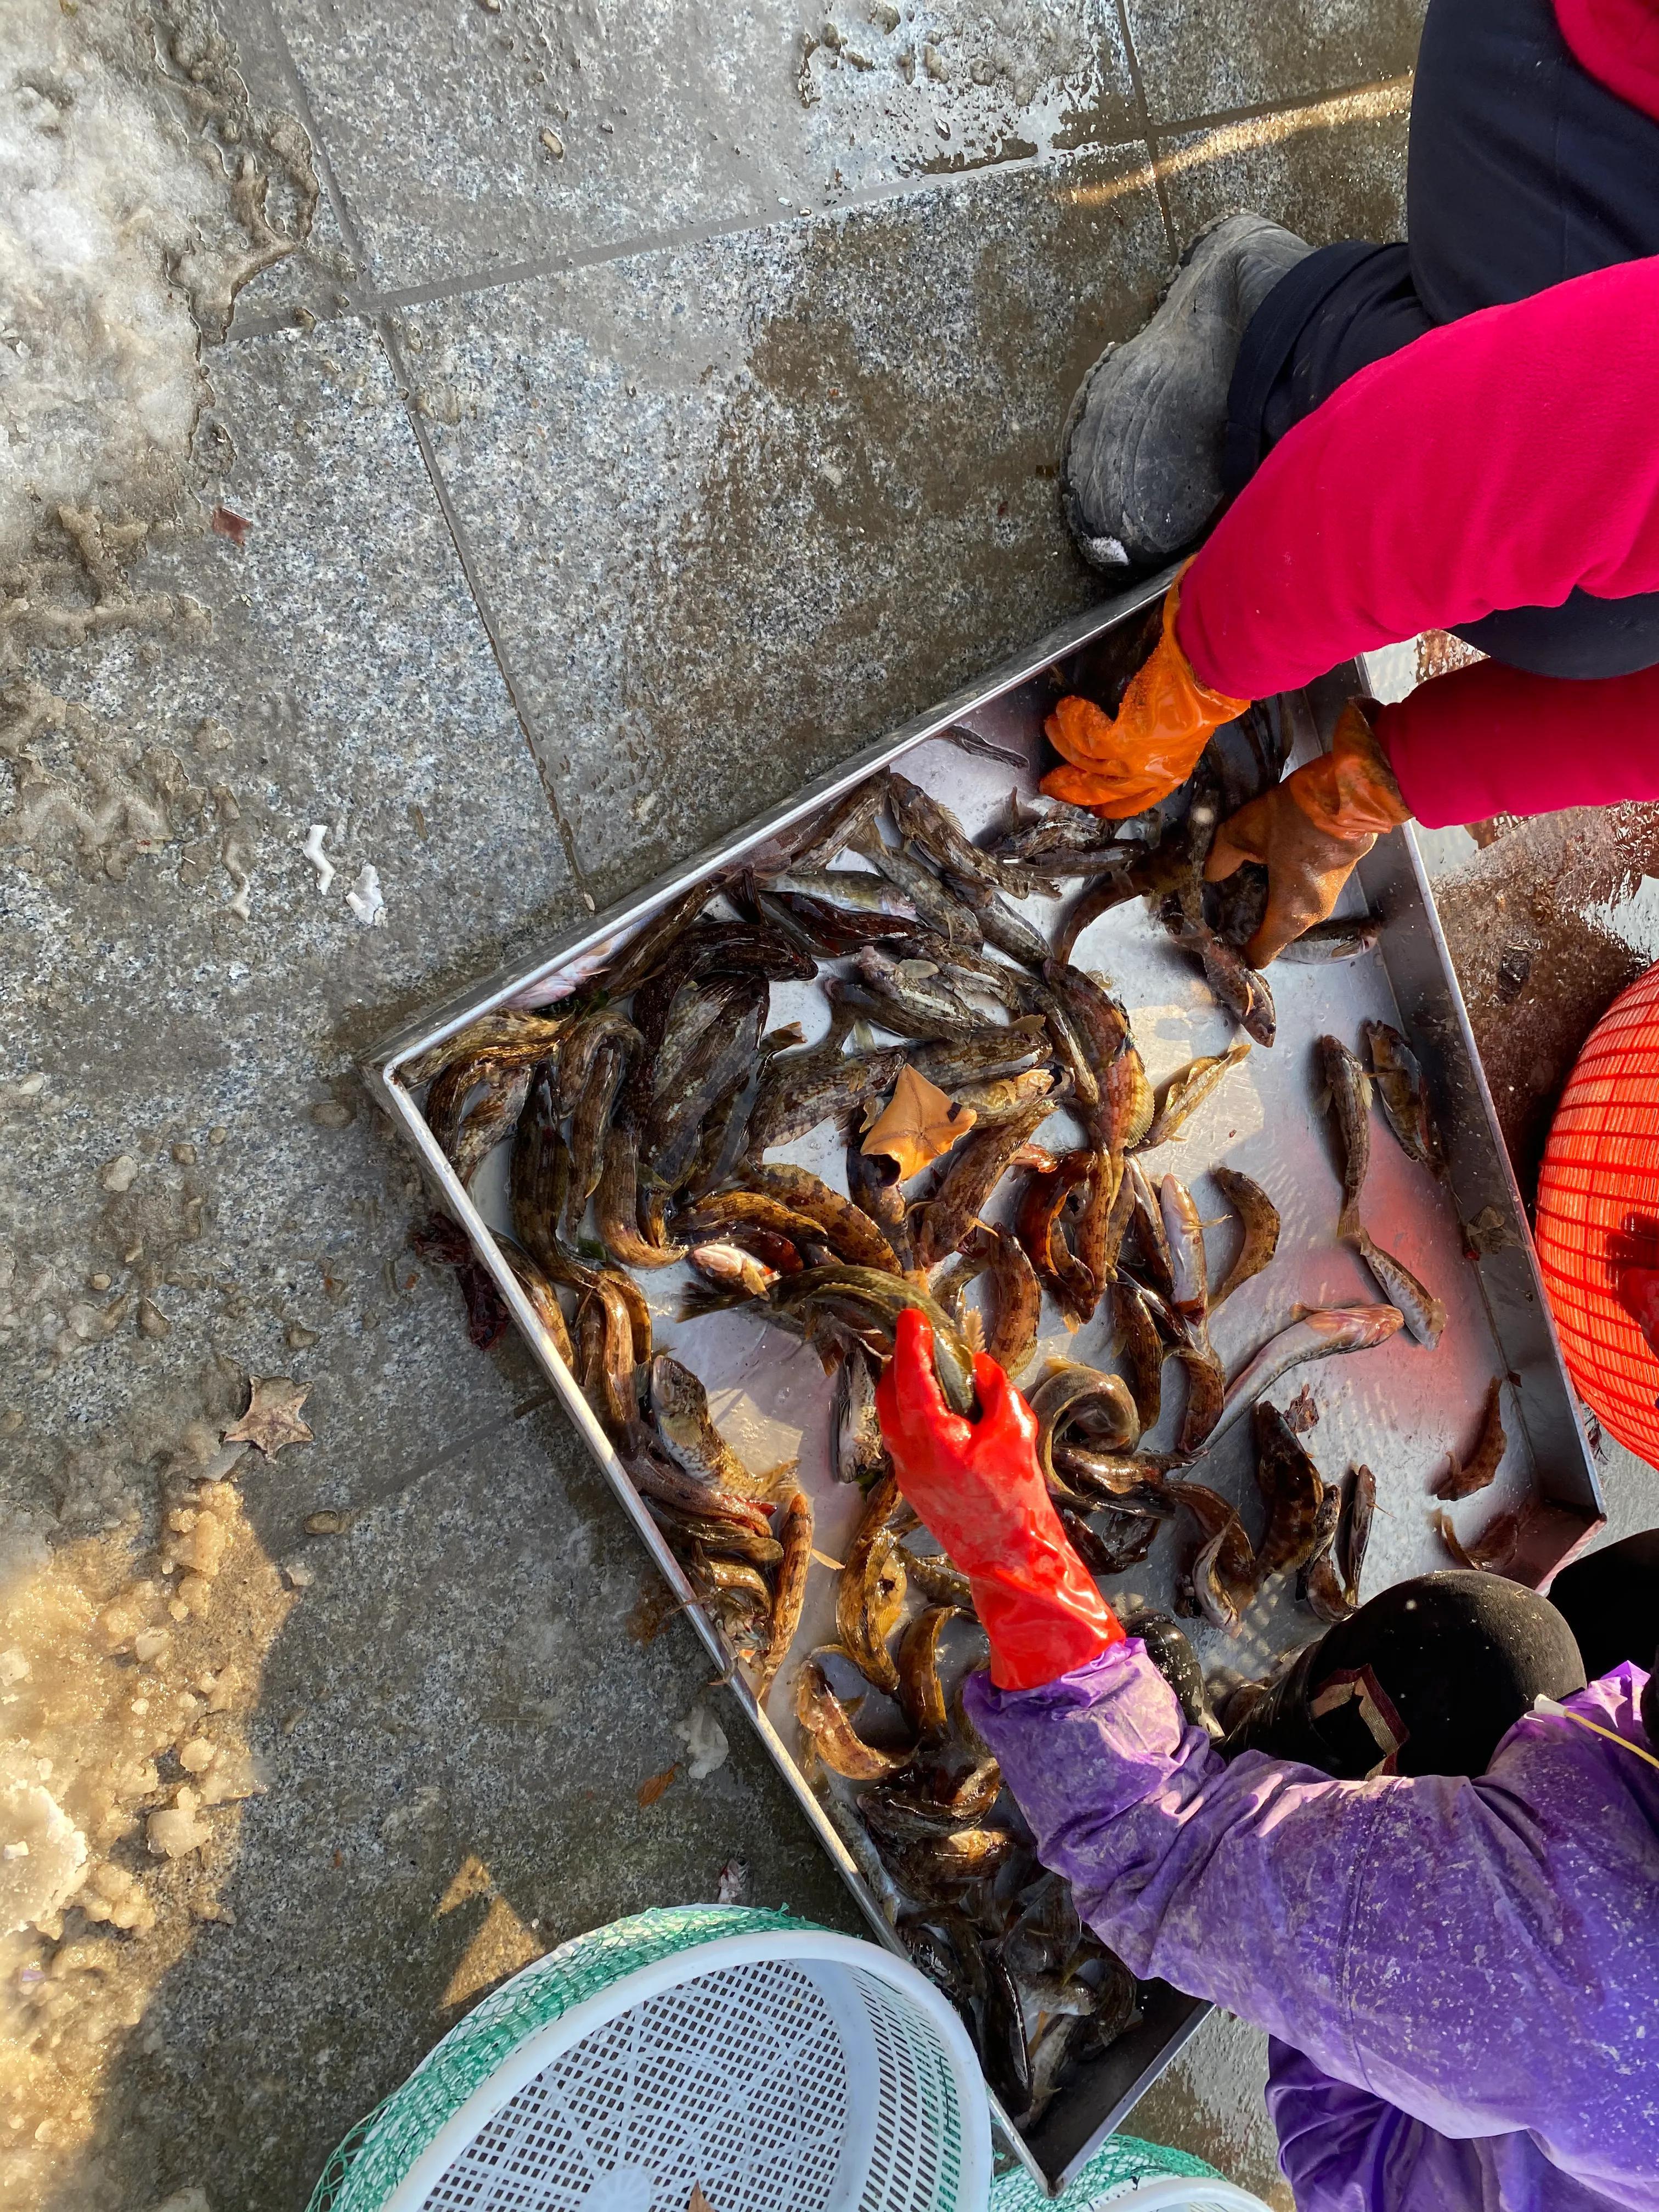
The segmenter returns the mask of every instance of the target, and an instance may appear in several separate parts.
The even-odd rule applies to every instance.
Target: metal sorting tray
[[[1378,1510],[1364,1570],[1364,1591],[1451,1564],[1430,1522],[1431,1491],[1450,1451],[1472,1449],[1489,1382],[1499,1378],[1508,1449],[1493,1488],[1452,1510],[1465,1537],[1529,1495],[1547,1504],[1530,1517],[1525,1577],[1540,1583],[1600,1525],[1600,1492],[1541,1289],[1527,1224],[1410,830],[1380,842],[1345,894],[1344,910],[1366,906],[1384,925],[1375,951],[1338,964],[1275,966],[1278,1042],[1252,1052],[1171,1145],[1142,1158],[1191,1182],[1212,1230],[1212,1277],[1230,1262],[1237,1232],[1206,1169],[1224,1159],[1267,1188],[1284,1220],[1277,1258],[1221,1308],[1212,1335],[1229,1373],[1290,1317],[1291,1306],[1381,1299],[1358,1255],[1334,1240],[1340,1183],[1314,1068],[1314,1040],[1328,1030],[1358,1048],[1361,1019],[1376,1016],[1404,1029],[1420,1052],[1447,1150],[1443,1187],[1411,1162],[1376,1117],[1363,1212],[1375,1235],[1446,1302],[1449,1322],[1433,1352],[1401,1334],[1379,1348],[1293,1371],[1271,1395],[1280,1405],[1307,1382],[1321,1412],[1305,1442],[1330,1479],[1362,1458],[1378,1477]],[[412,1142],[444,1205],[464,1227],[613,1489],[678,1596],[691,1599],[684,1575],[500,1255],[491,1231],[507,1225],[505,1146],[464,1191],[399,1077],[404,1063],[502,1004],[545,1004],[578,961],[588,973],[605,950],[691,883],[735,861],[890,762],[951,805],[974,836],[1002,811],[1011,783],[1030,801],[1042,761],[1042,722],[1069,658],[1144,610],[1164,588],[1157,578],[1067,624],[991,676],[860,754],[752,828],[390,1038],[365,1065],[372,1091]],[[720,1428],[750,1465],[766,1468],[794,1455],[816,1509],[817,1548],[839,1558],[861,1502],[830,1474],[830,1381],[799,1340],[736,1314],[676,1324],[684,1269],[641,1278],[659,1335],[702,1376]],[[1196,969],[1133,900],[1102,918],[1080,938],[1073,959],[1112,978],[1154,1084],[1237,1035]],[[1161,1984],[1143,1984],[1140,2022],[1058,2094],[1024,2142],[998,2114],[1009,2142],[1048,2187],[1057,2191],[1124,2117],[1200,2021],[1206,2005]],[[763,1713],[741,1676],[731,1687],[880,1939],[902,1948],[798,1765],[792,1664],[785,1664]],[[1188,1624],[1204,1667],[1256,1671],[1319,1632],[1316,1619],[1283,1587],[1257,1601],[1235,1639],[1199,1622]],[[1108,1591],[1117,1603],[1168,1605],[1192,1532],[1182,1522]],[[1285,703],[1304,759],[1324,742],[1343,699],[1365,686],[1352,666]],[[1245,1422],[1196,1471],[1261,1527]],[[1111,1364],[1110,1303],[1073,1337],[1047,1304],[1039,1351]],[[774,986],[770,1022],[799,1018],[811,1037],[826,1027],[829,1008],[816,984]],[[814,1572],[796,1653],[834,1639],[834,1577]],[[841,1137],[828,1126],[783,1152],[844,1189]],[[963,751],[939,733],[959,723],[1027,757],[1025,770]],[[722,1668],[728,1655],[717,1631],[695,1604],[690,1618]],[[1184,1395],[1170,1366],[1160,1443]],[[1063,1109],[1040,1134],[1045,1142],[1073,1143]],[[1042,925],[1059,910],[1038,899],[1024,909]]]

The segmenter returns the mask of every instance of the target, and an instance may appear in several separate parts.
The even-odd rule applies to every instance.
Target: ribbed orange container
[[[1561,1097],[1541,1167],[1536,1212],[1536,1243],[1541,1269],[1571,1380],[1609,1433],[1650,1464],[1659,1468],[1659,1361],[1615,1294],[1620,1264],[1659,1267],[1659,969],[1656,963],[1613,1001],[1588,1040]]]

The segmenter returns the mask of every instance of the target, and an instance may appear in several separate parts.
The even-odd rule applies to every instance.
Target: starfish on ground
[[[250,1377],[250,1406],[239,1421],[222,1433],[226,1443],[243,1442],[256,1445],[268,1458],[289,1444],[313,1439],[313,1431],[300,1417],[300,1408],[308,1394],[308,1386],[297,1385],[290,1377]]]

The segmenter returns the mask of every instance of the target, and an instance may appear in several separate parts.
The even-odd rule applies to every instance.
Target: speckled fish
[[[878,774],[857,785],[826,812],[793,833],[793,837],[804,840],[794,851],[789,865],[791,874],[807,874],[824,869],[850,845],[854,845],[865,834],[886,799],[886,779]]]
[[[519,1063],[532,1065],[558,1057],[567,1024],[563,1019],[542,1013],[501,1009],[483,1016],[398,1069],[397,1081],[410,1090],[434,1080],[449,1067],[463,1061],[487,1056],[505,1065]]]
[[[1190,1321],[1180,1316],[1182,1330],[1173,1347],[1174,1355],[1187,1372],[1188,1389],[1177,1443],[1182,1455],[1195,1456],[1215,1433],[1221,1420],[1226,1397],[1225,1375],[1210,1342],[1201,1316]]]
[[[1004,1027],[988,1025],[971,1039],[924,1043],[903,1055],[921,1075],[963,1103],[971,1103],[963,1085],[1021,1076],[1048,1054],[1048,1041],[1042,1016],[1022,1018]]]
[[[1335,1547],[1342,1573],[1344,1597],[1350,1608],[1357,1610],[1360,1602],[1360,1586],[1364,1562],[1376,1508],[1376,1485],[1373,1472],[1363,1463],[1352,1468],[1343,1486],[1343,1500]]]
[[[1403,1313],[1407,1330],[1417,1342],[1431,1349],[1438,1344],[1447,1322],[1446,1309],[1398,1258],[1378,1247],[1361,1225],[1352,1233],[1350,1239],[1365,1262],[1385,1297]]]
[[[576,1112],[589,1087],[599,1048],[608,1041],[618,1044],[630,1055],[643,1046],[638,1031],[623,1012],[608,1005],[573,1021],[562,1041],[556,1071],[556,1097],[560,1119],[568,1119]]]
[[[1194,1595],[1206,1618],[1230,1634],[1236,1634],[1257,1589],[1255,1553],[1242,1522],[1228,1503],[1204,1485],[1170,1482],[1170,1493],[1194,1516],[1203,1540],[1190,1570]]]
[[[1401,1032],[1384,1023],[1369,1019],[1361,1025],[1372,1077],[1388,1124],[1399,1143],[1411,1158],[1434,1174],[1439,1172],[1443,1164],[1442,1150],[1430,1107],[1426,1083],[1416,1057]]]
[[[1277,1408],[1259,1401],[1253,1412],[1256,1457],[1255,1479],[1267,1509],[1267,1523],[1255,1554],[1258,1577],[1299,1570],[1313,1554],[1319,1510],[1326,1488],[1316,1466]]]
[[[1449,1472],[1437,1487],[1436,1495],[1444,1500],[1457,1501],[1489,1486],[1497,1474],[1508,1443],[1501,1417],[1500,1385],[1495,1380],[1489,1387],[1483,1412],[1480,1434],[1474,1451],[1468,1462],[1461,1462],[1455,1453],[1449,1454]]]
[[[1020,864],[998,861],[970,843],[952,811],[896,771],[889,771],[888,805],[902,837],[942,871],[974,879],[1018,900],[1053,888],[1039,870]]]
[[[557,1355],[574,1373],[576,1357],[565,1317],[553,1285],[527,1252],[511,1238],[497,1236],[496,1243]]]
[[[768,1068],[749,1124],[749,1153],[754,1158],[796,1140],[827,1120],[838,1119],[891,1087],[906,1056],[901,1048],[889,1047],[866,1053],[842,1054],[838,1047],[831,1053],[811,1048],[807,1054],[782,1055]]]
[[[649,1270],[672,1265],[684,1256],[686,1245],[678,1243],[658,1244],[641,1232],[637,1132],[630,1114],[622,1112],[614,1116],[606,1141],[605,1163],[596,1194],[596,1216],[599,1237],[611,1257],[621,1266]]]
[[[1038,1462],[1050,1478],[1056,1474],[1052,1451],[1059,1433],[1074,1422],[1083,1420],[1091,1440],[1116,1451],[1132,1452],[1141,1436],[1139,1413],[1127,1384],[1120,1376],[1075,1362],[1055,1363],[1030,1395],[1029,1406],[1038,1424],[1036,1446]]]
[[[745,1177],[745,1185],[781,1200],[794,1212],[813,1220],[819,1226],[823,1241],[849,1264],[898,1274],[899,1262],[886,1237],[866,1212],[804,1168],[784,1163],[751,1166]]]
[[[742,1646],[756,1644],[762,1635],[771,1611],[772,1594],[762,1573],[746,1562],[714,1557],[696,1546],[689,1546],[685,1559],[688,1576],[699,1599],[728,1638]]]
[[[751,1073],[766,1016],[768,986],[764,979],[739,979],[729,991],[720,990],[720,1011],[703,1039],[688,1054],[672,1085],[658,1085],[650,1121],[642,1139],[641,1156],[655,1178],[667,1189],[678,1188],[688,1176],[698,1153],[706,1123]]]
[[[1172,1265],[1172,1304],[1185,1320],[1202,1321],[1208,1304],[1207,1273],[1202,1221],[1189,1193],[1174,1175],[1164,1175],[1159,1188],[1159,1210]]]
[[[898,1701],[919,1738],[943,1735],[949,1729],[948,1710],[939,1672],[939,1647],[944,1630],[952,1620],[960,1617],[955,1607],[933,1604],[919,1613],[908,1628],[901,1644],[897,1660]]]
[[[644,1503],[675,1550],[684,1553],[694,1545],[712,1555],[738,1559],[763,1571],[775,1568],[781,1562],[782,1548],[775,1538],[758,1534],[740,1522],[720,1521],[709,1515],[686,1512],[672,1504],[647,1497]]]
[[[1121,1275],[1113,1287],[1114,1309],[1143,1432],[1150,1431],[1157,1424],[1161,1412],[1162,1370],[1165,1354],[1164,1343],[1140,1287]]]
[[[1063,1103],[1064,1091],[1057,1091],[1054,1071],[1046,1066],[1035,1066],[1018,1074],[987,1081],[966,1083],[951,1093],[953,1106],[972,1111],[977,1128],[996,1127],[1020,1118],[1036,1105],[1043,1104],[1045,1114]]]
[[[951,872],[945,878],[950,887],[975,914],[986,942],[1026,966],[1038,970],[1049,955],[1049,945],[1034,926],[981,880]]]
[[[1034,1355],[1040,1323],[1042,1289],[1035,1270],[1018,1237],[1007,1231],[987,1231],[992,1247],[988,1275],[988,1289],[986,1351],[1017,1383]]]
[[[623,1463],[636,1489],[647,1498],[684,1513],[732,1524],[764,1539],[772,1535],[769,1509],[753,1498],[743,1496],[690,1474],[670,1461],[643,1449],[626,1454]]]
[[[870,1492],[865,1510],[848,1545],[836,1592],[836,1626],[840,1645],[862,1674],[878,1688],[892,1694],[899,1685],[896,1664],[870,1618],[878,1578],[898,1543],[890,1524],[901,1502],[896,1479],[890,1472],[883,1475]]]
[[[1021,1999],[1012,1973],[998,1947],[990,1946],[985,1953],[987,1992],[981,2011],[981,2053],[988,2081],[1010,2114],[1024,2114],[1030,2106],[1033,2088],[1030,2053]]]
[[[811,1656],[802,1663],[797,1676],[796,1714],[799,1725],[824,1765],[836,1773],[855,1781],[876,1782],[902,1771],[909,1762],[911,1753],[888,1753],[864,1742],[853,1726],[854,1715],[832,1692],[818,1659]]]
[[[787,1242],[797,1248],[825,1241],[820,1224],[770,1193],[742,1188],[711,1194],[676,1216],[676,1233],[700,1243],[713,1236],[726,1236],[746,1243],[757,1231]],[[780,1268],[780,1273],[796,1273],[800,1271]]]
[[[1186,1122],[1214,1095],[1231,1069],[1241,1064],[1252,1050],[1251,1039],[1240,1039],[1224,1054],[1196,1058],[1168,1081],[1158,1103],[1153,1119],[1139,1141],[1138,1150],[1151,1150],[1163,1143],[1181,1139]]]
[[[738,1293],[744,1297],[764,1297],[778,1278],[778,1273],[733,1243],[713,1242],[692,1247],[686,1255],[690,1266],[720,1290]]]
[[[1158,920],[1179,945],[1199,960],[1214,997],[1259,1044],[1271,1048],[1276,1034],[1276,1014],[1270,987],[1265,976],[1249,968],[1241,954],[1201,922],[1188,917],[1178,899],[1167,899],[1158,909]]]
[[[907,849],[889,848],[876,827],[853,841],[856,850],[904,893],[925,923],[955,943],[978,950],[982,947],[983,937],[977,917],[965,903],[946,890],[927,867]]]
[[[1319,1037],[1316,1049],[1319,1076],[1336,1126],[1342,1158],[1342,1201],[1336,1230],[1339,1237],[1352,1237],[1361,1227],[1358,1204],[1369,1168],[1370,1083],[1360,1062],[1339,1039],[1327,1034]]]
[[[1088,1114],[1100,1105],[1100,1089],[1089,1046],[1064,995],[1045,981],[1033,981],[1029,992],[1033,1004],[1040,1009],[1053,1054],[1065,1071],[1078,1109]]]
[[[569,1157],[560,1127],[552,1069],[544,1064],[535,1071],[515,1133],[509,1176],[509,1198],[513,1224],[518,1239],[544,1273],[550,1272],[543,1255],[556,1238],[571,1172]]]
[[[1097,1156],[1085,1148],[1064,1155],[1051,1171],[1031,1174],[1018,1203],[1015,1231],[1040,1280],[1048,1284],[1062,1304],[1075,1313],[1094,1293],[1095,1285],[1066,1243],[1059,1218],[1070,1196],[1093,1174]]]
[[[1146,1268],[1156,1288],[1167,1298],[1173,1298],[1175,1284],[1174,1262],[1164,1227],[1158,1198],[1138,1159],[1128,1160],[1125,1172],[1133,1193],[1133,1225]]]
[[[979,1827],[959,1830],[948,1835],[919,1838],[896,1854],[893,1869],[902,1888],[922,1905],[949,1903],[970,1882],[994,1874],[1018,1848],[1015,1837],[1005,1830]]]
[[[1211,1169],[1211,1176],[1240,1217],[1244,1239],[1233,1264],[1210,1301],[1212,1311],[1244,1282],[1264,1269],[1274,1257],[1280,1230],[1280,1218],[1277,1208],[1261,1187],[1243,1173],[1221,1165]]]
[[[1392,1304],[1320,1309],[1301,1311],[1293,1322],[1267,1342],[1229,1385],[1222,1415],[1209,1441],[1214,1445],[1267,1390],[1294,1366],[1334,1354],[1371,1348],[1387,1340],[1403,1326],[1403,1315]]]
[[[604,975],[604,987],[613,1000],[623,999],[661,965],[683,934],[712,897],[717,887],[704,880],[689,887],[668,902],[625,945]]]
[[[880,915],[915,925],[921,921],[912,900],[891,881],[877,872],[863,869],[804,870],[797,866],[769,880],[765,888],[779,895],[793,894],[826,902],[866,914]]]
[[[1098,1095],[1092,1106],[1084,1098],[1085,1118],[1095,1143],[1116,1157],[1141,1142],[1154,1115],[1154,1097],[1131,1032],[1127,1009],[1096,978],[1063,963],[1050,961],[1044,966],[1044,979],[1063,1002],[1084,1044]]]
[[[1381,924],[1368,915],[1320,922],[1309,928],[1280,951],[1279,959],[1298,964],[1313,964],[1348,959],[1371,950],[1381,938]]]
[[[871,908],[839,904],[830,898],[774,888],[756,892],[757,910],[769,922],[798,934],[803,942],[821,958],[836,958],[854,953],[862,946],[906,940],[918,926],[913,910],[901,916]]]
[[[659,1353],[649,1368],[649,1407],[653,1425],[668,1455],[689,1474],[741,1496],[755,1498],[768,1496],[770,1484],[753,1475],[722,1437],[709,1413],[705,1387],[691,1370],[670,1354]]]
[[[1048,1109],[1045,1101],[1029,1109],[1021,1119],[983,1130],[976,1126],[951,1151],[936,1193],[919,1211],[914,1224],[914,1246],[919,1266],[933,1267],[961,1247],[1018,1151],[1046,1118]]]
[[[854,1342],[837,1369],[833,1400],[832,1425],[833,1443],[832,1463],[837,1481],[866,1486],[890,1470],[875,1406],[876,1378],[872,1363],[862,1346]]]
[[[491,1149],[514,1132],[529,1091],[534,1062],[503,1060],[486,1054],[453,1062],[431,1084],[424,1106],[428,1127],[465,1187]]]
[[[1092,1576],[1111,1579],[1145,1560],[1157,1540],[1162,1523],[1160,1518],[1091,1505],[1090,1510],[1099,1517],[1091,1521],[1076,1508],[1058,1503],[1058,1515],[1080,1558]]]
[[[777,1534],[782,1548],[765,1641],[757,1662],[754,1688],[757,1703],[763,1705],[799,1627],[812,1552],[813,1510],[807,1495],[798,1487],[785,1502]]]
[[[631,1329],[612,1286],[583,1301],[577,1309],[574,1337],[576,1377],[603,1427],[615,1443],[633,1444],[639,1427]]]
[[[618,1091],[629,1066],[630,1048],[621,1036],[608,1034],[599,1041],[591,1066],[590,1078],[576,1104],[571,1127],[571,1167],[562,1223],[566,1236],[575,1236],[603,1172],[607,1139]]]
[[[850,1265],[807,1269],[775,1286],[772,1301],[775,1310],[797,1313],[816,1304],[848,1315],[854,1323],[890,1338],[899,1311],[912,1305],[925,1315],[933,1328],[935,1370],[950,1409],[969,1417],[975,1411],[971,1358],[960,1333],[934,1298],[905,1279]]]
[[[1100,1297],[1116,1278],[1121,1246],[1133,1213],[1133,1193],[1124,1170],[1122,1159],[1106,1149],[1097,1152],[1086,1201],[1079,1220],[1075,1243],[1079,1269],[1089,1279],[1090,1291],[1077,1299],[1074,1309],[1079,1320],[1091,1319]]]
[[[918,1022],[969,1024],[983,1020],[933,961],[896,958],[872,945],[860,949],[854,963],[856,977],[867,989]]]
[[[974,1610],[970,1581],[943,1555],[915,1553],[906,1550],[906,1563],[910,1579],[932,1600],[971,1613]]]
[[[1333,1625],[1349,1618],[1355,1608],[1347,1600],[1335,1556],[1335,1546],[1344,1500],[1340,1485],[1327,1486],[1319,1506],[1310,1555],[1298,1577],[1297,1592],[1320,1619]]]
[[[1086,929],[1108,911],[1139,896],[1157,901],[1188,885],[1193,875],[1192,853],[1183,836],[1179,832],[1165,836],[1156,847],[1132,849],[1076,900],[1062,918],[1054,939],[1055,957],[1068,961],[1077,942]]]

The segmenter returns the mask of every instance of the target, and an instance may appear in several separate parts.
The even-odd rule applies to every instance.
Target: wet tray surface
[[[1530,1499],[1526,1544],[1510,1571],[1539,1583],[1582,1543],[1600,1518],[1598,1488],[1540,1288],[1523,1216],[1409,831],[1380,844],[1346,892],[1341,912],[1368,910],[1382,927],[1374,949],[1339,963],[1274,965],[1277,1041],[1251,1051],[1171,1142],[1138,1155],[1154,1181],[1168,1171],[1188,1184],[1207,1227],[1212,1282],[1232,1263],[1240,1227],[1208,1170],[1240,1169],[1268,1192],[1283,1222],[1275,1258],[1212,1316],[1212,1341],[1229,1376],[1301,1307],[1376,1303],[1383,1297],[1358,1255],[1334,1237],[1340,1172],[1316,1066],[1316,1040],[1328,1031],[1358,1051],[1367,1018],[1403,1029],[1421,1057],[1447,1155],[1440,1182],[1411,1160],[1375,1114],[1362,1212],[1373,1234],[1445,1303],[1448,1325],[1433,1351],[1401,1334],[1376,1348],[1293,1370],[1267,1395],[1281,1409],[1306,1388],[1318,1416],[1302,1439],[1329,1482],[1361,1461],[1375,1472],[1378,1494],[1362,1590],[1452,1564],[1431,1518],[1448,1454],[1473,1450],[1489,1388],[1497,1382],[1508,1444],[1495,1484],[1450,1510],[1465,1539]],[[461,1222],[646,1543],[682,1600],[691,1589],[592,1412],[529,1307],[494,1237],[510,1225],[504,1143],[463,1191],[398,1069],[491,1010],[544,1003],[692,883],[732,867],[889,764],[952,809],[973,838],[1006,820],[1011,786],[1030,805],[1044,755],[1041,725],[1070,659],[1140,614],[1161,588],[1156,582],[1083,618],[859,758],[755,828],[388,1042],[369,1065],[371,1083],[416,1146],[447,1208]],[[860,1492],[834,1480],[830,1462],[832,1382],[810,1346],[743,1310],[675,1319],[693,1276],[683,1264],[639,1274],[657,1339],[700,1376],[721,1433],[751,1470],[799,1458],[798,1479],[814,1503],[816,1551],[840,1561],[861,1511]],[[1195,1057],[1225,1051],[1242,1034],[1183,952],[1133,898],[1084,931],[1072,961],[1110,979],[1155,1089]],[[1053,2187],[1077,2169],[1193,2032],[1206,2008],[1159,1983],[1142,1985],[1139,2023],[1076,2072],[1030,2130],[1021,2153]],[[799,1632],[761,1712],[741,1674],[732,1686],[878,1935],[901,1949],[876,1899],[803,1775],[794,1708],[796,1668],[805,1654],[836,1639],[836,1574],[813,1567]],[[1321,1629],[1284,1577],[1251,1605],[1234,1638],[1200,1620],[1185,1621],[1205,1668],[1258,1673]],[[1103,1585],[1116,1607],[1172,1607],[1194,1532],[1186,1516],[1165,1526],[1144,1563]],[[1121,1370],[1109,1298],[1073,1334],[1047,1295],[1028,1390],[1052,1356]],[[1238,1508],[1254,1538],[1263,1522],[1247,1420],[1190,1471]],[[1278,706],[1302,759],[1324,742],[1342,699],[1364,685],[1352,668]],[[799,1021],[810,1041],[828,1028],[830,1009],[817,982],[773,984],[767,1025]],[[844,1191],[844,1138],[831,1122],[767,1157],[803,1165]],[[1168,1449],[1187,1393],[1171,1362],[1151,1448]],[[1034,897],[1020,908],[1047,935],[1084,886],[1068,879],[1060,902]],[[1022,758],[1023,768],[966,751],[940,732],[963,726]],[[1064,1107],[1036,1134],[1056,1152],[1084,1141]],[[956,1636],[946,1647],[957,1672],[981,1657],[982,1644]],[[1009,1219],[1015,1177],[1005,1177],[986,1212],[993,1224]],[[708,1618],[694,1607],[699,1633],[724,1667],[727,1650]],[[884,1701],[873,1695],[859,1726],[878,1736]]]

